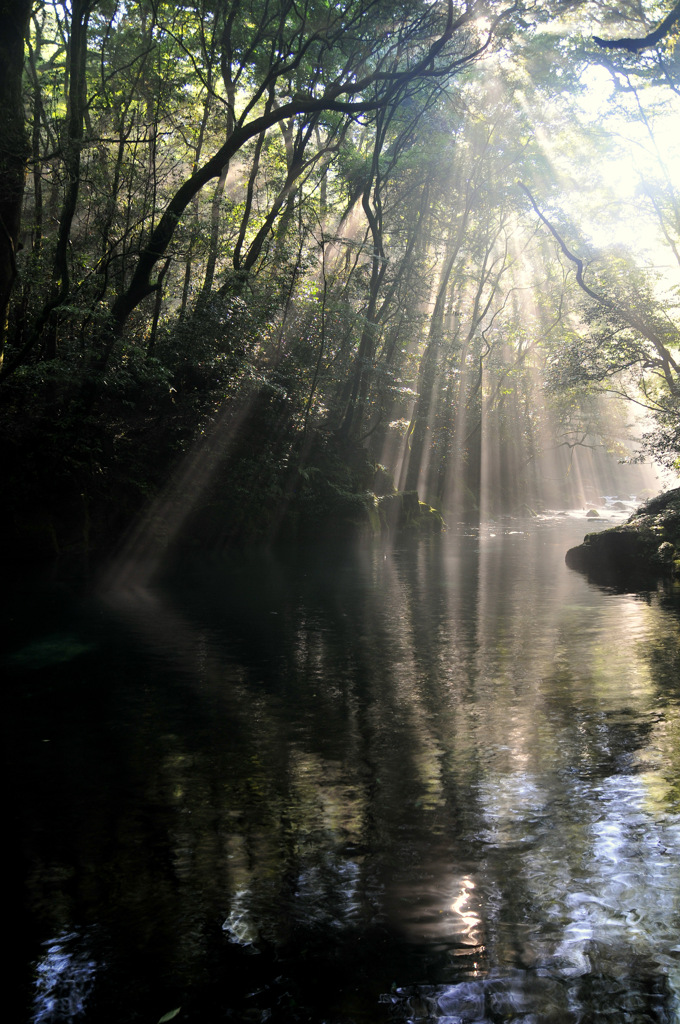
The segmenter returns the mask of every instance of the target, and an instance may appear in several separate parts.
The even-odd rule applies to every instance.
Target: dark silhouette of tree
[[[632,54],[640,53],[642,51],[656,46],[669,35],[680,17],[680,2],[669,13],[656,28],[642,37],[629,38],[606,39],[593,35],[594,42],[602,48],[609,49],[624,50]]]
[[[2,364],[7,333],[7,321],[10,298],[17,274],[16,257],[21,220],[26,163],[29,153],[22,93],[22,79],[24,59],[24,48],[32,6],[32,0],[3,0],[0,4],[0,247],[0,368]]]

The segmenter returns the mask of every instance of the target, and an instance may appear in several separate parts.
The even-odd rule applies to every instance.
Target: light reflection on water
[[[98,965],[89,955],[89,943],[86,937],[73,932],[60,935],[44,944],[44,953],[36,963],[33,1008],[33,1019],[36,1024],[45,1024],[57,1020],[76,1020],[85,1014],[88,998],[93,987]]]
[[[46,1003],[27,1017],[42,1024],[69,1019],[146,1020],[182,1004],[182,1020],[322,1020],[342,1024],[383,1020],[588,1020],[610,1007],[613,1021],[677,1021],[680,989],[680,665],[677,606],[662,594],[639,597],[600,590],[563,566],[564,551],[581,535],[547,524],[358,553],[320,552],[307,560],[268,556],[185,565],[151,591],[117,595],[67,615],[68,658],[59,648],[53,621],[43,630],[58,647],[52,667],[18,658],[22,722],[14,743],[29,848],[30,906],[36,941],[95,926],[107,935],[107,972],[98,974],[85,940],[77,963],[89,964],[83,1009]],[[63,974],[77,975],[76,960],[61,959]],[[33,991],[48,991],[40,966]],[[107,985],[118,987],[114,1010]]]

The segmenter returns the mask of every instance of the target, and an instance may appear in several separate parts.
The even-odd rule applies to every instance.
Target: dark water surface
[[[479,537],[446,536],[399,549],[319,550],[304,556],[254,555],[189,562],[149,588],[76,600],[56,586],[14,597],[5,619],[9,774],[12,799],[10,890],[23,886],[24,912],[19,927],[8,930],[21,962],[16,977],[26,1009],[15,1020],[155,1023],[179,1008],[175,1021],[447,1022],[680,1021],[680,599],[676,589],[635,596],[600,589],[564,566],[564,551],[583,536],[586,524],[564,521],[483,530]]]

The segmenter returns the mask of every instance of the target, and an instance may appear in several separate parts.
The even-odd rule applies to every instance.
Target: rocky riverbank
[[[625,524],[585,536],[583,543],[569,550],[566,555],[566,565],[596,578],[647,576],[680,576],[680,488],[676,488],[651,499],[634,512]]]

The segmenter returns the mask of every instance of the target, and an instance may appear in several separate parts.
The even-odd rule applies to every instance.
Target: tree
[[[26,167],[29,151],[23,108],[22,81],[24,58],[24,46],[33,4],[32,0],[3,0],[0,4],[0,109],[2,113],[0,136],[0,368],[1,370],[7,336],[7,320],[12,289],[17,275],[16,257],[19,239]]]
[[[156,287],[151,279],[153,269],[169,245],[178,222],[196,194],[212,179],[218,177],[233,158],[250,140],[289,118],[329,110],[353,117],[384,109],[392,102],[429,81],[442,79],[462,70],[476,60],[489,45],[490,33],[481,41],[472,29],[474,4],[457,17],[452,3],[420,5],[401,22],[396,37],[383,36],[384,19],[390,17],[389,5],[369,4],[362,0],[347,0],[344,6],[329,11],[310,4],[301,14],[291,0],[282,0],[259,11],[254,22],[236,21],[241,8],[238,1],[218,11],[222,19],[222,73],[234,126],[222,146],[177,189],[140,254],[128,287],[116,298],[111,312],[114,335],[122,329],[132,311]],[[236,88],[247,82],[253,85],[240,111],[235,111]]]
[[[351,486],[370,487],[369,462],[381,462],[397,482],[438,503],[478,505],[482,478],[493,462],[502,504],[527,491],[539,451],[556,446],[587,418],[570,409],[579,389],[573,386],[561,404],[540,387],[543,374],[566,377],[578,351],[589,424],[598,369],[617,370],[646,389],[646,401],[671,418],[678,356],[662,319],[673,312],[642,279],[626,294],[585,260],[577,286],[587,305],[579,309],[570,286],[576,268],[515,184],[519,176],[572,257],[581,251],[567,225],[593,213],[596,162],[612,150],[611,132],[578,109],[579,77],[594,52],[578,19],[585,5],[570,5],[570,40],[544,30],[555,13],[549,4],[536,13],[500,2],[348,0],[331,7],[316,0],[200,0],[188,5],[169,0],[45,0],[33,8],[26,45],[22,117],[24,218],[5,264],[11,292],[1,403],[17,437],[39,439],[48,464],[68,459],[75,492],[85,494],[87,473],[100,485],[116,476],[108,471],[163,445],[175,453],[238,407],[261,447],[273,491],[293,492],[310,452],[332,447],[360,467]],[[677,265],[680,248],[678,203],[671,175],[647,174],[636,214],[654,216]],[[628,57],[623,70],[599,49],[629,119],[660,79],[650,57]],[[615,35],[617,22],[603,6],[604,25]],[[238,445],[255,478],[256,456]],[[602,212],[613,198],[601,184]],[[588,187],[568,192],[570,176]],[[673,32],[662,41],[667,59]]]

